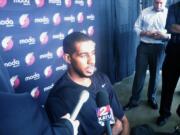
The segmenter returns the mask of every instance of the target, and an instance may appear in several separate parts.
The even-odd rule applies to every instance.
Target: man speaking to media
[[[106,91],[108,94],[109,102],[115,117],[115,122],[112,126],[112,135],[129,135],[129,124],[121,106],[118,101],[117,97],[113,90],[112,86],[107,76],[95,70],[95,43],[86,35],[80,32],[74,32],[65,37],[63,41],[64,59],[68,66],[67,72],[57,81],[54,87],[50,92],[45,106],[52,123],[53,123],[59,120],[59,118],[68,112],[72,112],[78,101],[80,93],[84,90],[87,90],[89,93],[89,99],[85,102],[80,111],[76,119],[80,121],[80,125],[78,131],[78,135],[101,135],[106,134],[106,126],[101,126],[98,122],[98,118],[96,112],[98,108],[96,102],[96,96],[99,91]]]

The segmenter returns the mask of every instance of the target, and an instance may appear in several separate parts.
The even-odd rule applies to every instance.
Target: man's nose
[[[161,3],[158,3],[157,7],[158,6],[159,9],[162,5]]]
[[[94,64],[95,62],[95,56],[94,55],[90,55],[88,58],[88,64]]]

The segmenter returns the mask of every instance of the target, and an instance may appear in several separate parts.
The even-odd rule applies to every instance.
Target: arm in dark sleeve
[[[0,81],[1,83],[0,87],[0,91],[7,92],[14,92],[12,87],[10,83],[10,77],[8,71],[4,65],[3,63],[4,63],[0,55]]]
[[[168,33],[172,33],[171,28],[172,24],[176,24],[176,21],[174,9],[174,5],[173,5],[169,7],[168,12],[166,23],[166,28],[168,32]]]
[[[62,102],[58,97],[48,97],[47,102],[46,100],[45,108],[51,123],[55,123],[59,121],[60,119],[61,121],[61,117],[65,115],[67,112],[65,110],[65,106]]]
[[[73,135],[73,127],[71,123],[71,122],[66,119],[60,118],[65,114],[66,114],[65,110],[63,108],[62,110],[63,106],[59,101],[60,99],[56,97],[48,97],[47,101],[45,105],[45,108],[48,115],[49,119],[52,124],[52,128],[53,132],[54,135]]]
[[[124,112],[121,104],[120,103],[116,94],[115,91],[112,90],[112,92],[110,96],[111,96],[110,99],[110,103],[113,110],[113,112],[115,116],[116,117],[120,120],[123,118],[124,114]]]
[[[123,135],[129,135],[130,130],[129,129],[129,123],[127,117],[125,115],[122,107],[114,90],[113,89],[113,88],[109,79],[107,77],[106,80],[107,81],[106,84],[108,84],[108,89],[107,89],[109,93],[110,105],[113,111],[114,116],[117,118],[118,118],[115,123],[112,129],[112,131],[115,135],[117,133]]]
[[[73,135],[73,127],[71,123],[69,123],[71,122],[65,119],[60,119],[60,120],[52,125],[53,130],[53,134],[56,135]]]
[[[113,87],[110,81],[106,75],[104,78],[108,87],[107,88],[108,93],[109,95],[110,105],[112,109],[115,116],[116,117],[121,120],[123,118],[124,114],[122,106],[119,101],[115,91],[114,92]]]

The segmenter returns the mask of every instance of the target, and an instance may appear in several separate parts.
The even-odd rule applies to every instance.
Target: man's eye
[[[80,57],[86,57],[86,55],[80,55]]]

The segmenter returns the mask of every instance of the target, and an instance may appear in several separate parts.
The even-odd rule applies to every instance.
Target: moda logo
[[[35,57],[33,52],[28,53],[25,57],[25,62],[28,66],[32,66],[30,65],[34,64],[35,60]]]
[[[32,45],[36,43],[36,39],[35,38],[30,36],[29,38],[21,39],[19,41],[20,46],[21,45],[25,44]]]
[[[95,15],[91,14],[89,15],[87,15],[87,20],[93,20],[91,21],[95,20]]]
[[[81,6],[84,6],[84,1],[82,0],[75,0],[75,4],[77,4]]]
[[[94,34],[94,27],[92,26],[91,25],[88,29],[88,34],[89,36],[93,36]]]
[[[30,0],[13,0],[14,3],[17,3],[25,5],[25,6],[30,5]]]
[[[63,71],[67,70],[67,65],[64,64],[58,67],[56,67],[56,71]]]
[[[75,16],[71,15],[69,16],[64,17],[64,21],[71,22],[71,23],[75,22]]]
[[[40,78],[40,74],[35,72],[33,75],[25,77],[25,81],[35,80],[39,80]]]
[[[46,54],[43,54],[38,57],[41,59],[52,59],[53,57],[53,53],[48,51]]]
[[[35,0],[35,5],[36,3],[37,7],[43,7],[45,3],[45,1],[43,0]]]
[[[4,39],[2,41],[2,46],[4,50],[4,51],[8,51],[12,49],[14,44],[12,38],[12,36],[8,36],[4,37]]]
[[[78,23],[82,23],[84,20],[84,16],[82,12],[81,12],[79,13],[78,13],[77,17],[77,21]]]
[[[29,15],[27,14],[22,14],[19,19],[19,23],[21,26],[21,28],[27,28],[29,26],[30,22]]]
[[[54,83],[52,83],[52,84],[44,88],[44,92],[51,90],[54,86]]]
[[[34,21],[36,23],[49,24],[49,22],[50,22],[48,17],[44,16],[40,18],[35,18]]]
[[[44,74],[46,78],[48,78],[52,75],[53,71],[51,66],[47,66],[44,70]]]
[[[64,34],[60,32],[59,34],[52,35],[52,38],[55,39],[63,40],[65,37],[65,35]]]
[[[38,98],[40,96],[40,92],[39,87],[36,87],[32,89],[30,93],[33,98]]]
[[[15,68],[20,66],[20,61],[15,59],[13,59],[13,60],[6,63],[4,63],[4,66],[8,68],[8,67],[12,67]]]
[[[17,88],[20,84],[20,80],[18,76],[19,75],[14,75],[16,76],[12,76],[10,79],[11,86],[14,88]]]
[[[40,40],[41,44],[43,44],[44,45],[45,43],[46,45],[49,39],[47,32],[42,32],[40,35]]]
[[[56,51],[57,56],[60,58],[63,56],[63,47],[61,46],[59,47],[58,48]]]
[[[50,4],[61,5],[62,4],[61,0],[49,0],[48,4],[49,3]]]
[[[56,26],[60,24],[61,22],[61,18],[60,13],[55,13],[53,16],[53,24]]]
[[[8,18],[4,19],[6,20],[0,20],[0,26],[11,27],[15,26],[14,25],[14,21],[12,19]]]
[[[65,0],[65,6],[69,8],[70,7],[72,6],[72,0]]]
[[[0,8],[2,8],[6,6],[7,2],[7,0],[0,0]]]

